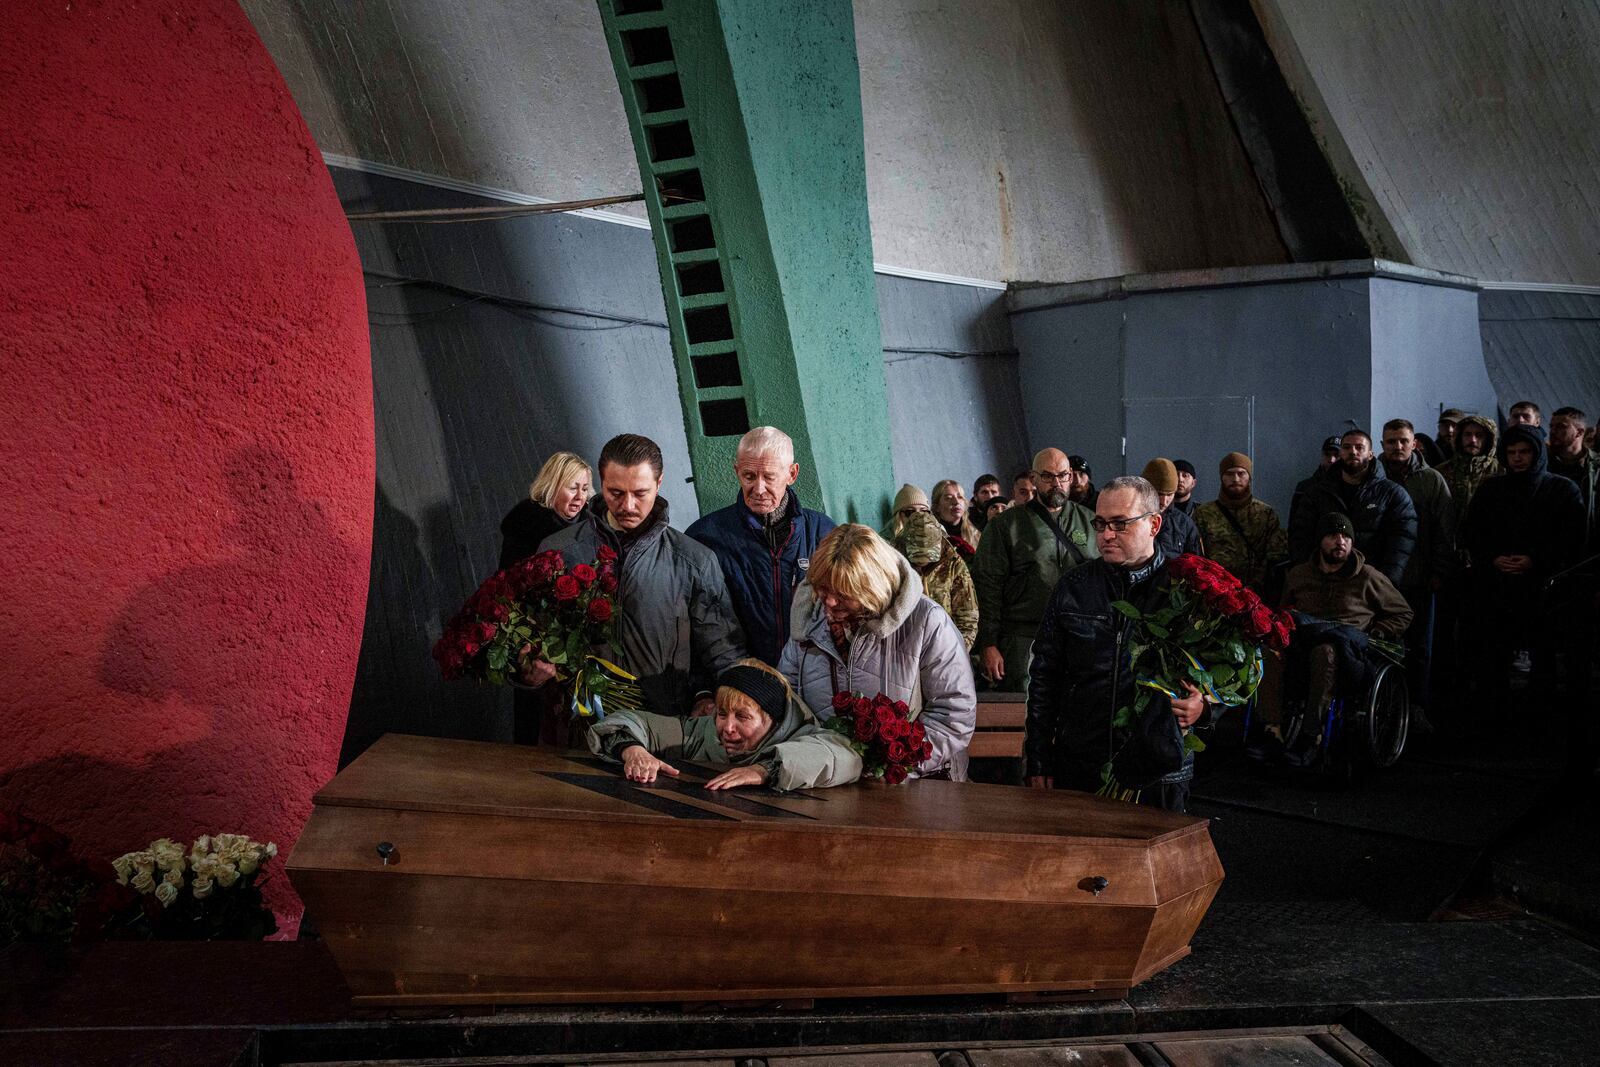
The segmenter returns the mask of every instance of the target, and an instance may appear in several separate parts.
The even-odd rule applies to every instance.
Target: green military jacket
[[[1035,500],[1022,507],[1013,507],[990,519],[975,558],[973,573],[978,605],[977,649],[1000,644],[1004,638],[1034,639],[1050,597],[1063,572],[1099,554],[1092,528],[1093,511],[1069,501],[1055,518],[1067,545],[1063,546],[1051,529],[1045,508]]]
[[[1272,565],[1288,558],[1287,537],[1274,508],[1252,497],[1239,508],[1230,508],[1219,499],[1205,503],[1196,508],[1194,518],[1200,529],[1207,556],[1221,565],[1247,585],[1258,590]]]

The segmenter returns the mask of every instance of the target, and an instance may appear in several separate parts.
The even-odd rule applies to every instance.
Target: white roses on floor
[[[158,839],[143,850],[127,853],[112,862],[119,882],[147,895],[153,894],[164,907],[171,907],[186,884],[198,901],[212,896],[219,888],[225,890],[257,872],[262,864],[277,855],[277,846],[273,842],[261,843],[239,834],[200,835],[186,855],[182,845],[167,838]]]

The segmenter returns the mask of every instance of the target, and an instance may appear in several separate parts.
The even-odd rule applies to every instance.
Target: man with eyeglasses
[[[975,556],[973,571],[979,606],[979,626],[976,644],[981,674],[999,691],[1021,692],[1026,688],[1031,645],[1050,596],[1063,572],[1098,555],[1090,525],[1093,513],[1068,499],[1073,473],[1067,454],[1056,448],[1046,448],[1034,457],[1031,477],[1034,499],[992,517]]]
[[[1131,621],[1111,605],[1124,600],[1142,611],[1155,611],[1167,600],[1167,559],[1156,543],[1163,520],[1155,487],[1141,477],[1114,478],[1101,489],[1092,521],[1099,557],[1067,573],[1056,587],[1037,632],[1030,671],[1025,747],[1026,780],[1029,787],[1098,791],[1102,784],[1102,768],[1128,746],[1139,747],[1149,732],[1112,727],[1117,709],[1134,705],[1136,681],[1130,658]],[[1193,755],[1186,751],[1169,768],[1147,767],[1155,781],[1121,783],[1140,792],[1138,802],[1180,812],[1185,810],[1193,768]],[[1154,723],[1154,730],[1171,729],[1170,750],[1180,752],[1179,730],[1200,724],[1208,716],[1200,690],[1186,683],[1186,696],[1174,700],[1159,692],[1140,723]]]

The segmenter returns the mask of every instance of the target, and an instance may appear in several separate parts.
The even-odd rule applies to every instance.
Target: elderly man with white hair
[[[778,428],[765,426],[752,429],[740,439],[734,465],[741,492],[730,506],[700,517],[686,533],[713,551],[719,559],[750,654],[775,667],[789,635],[789,622],[794,590],[804,579],[815,547],[836,525],[827,515],[802,507],[793,486],[799,475],[792,439]]]

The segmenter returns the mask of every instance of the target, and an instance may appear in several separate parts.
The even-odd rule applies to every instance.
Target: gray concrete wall
[[[1559,406],[1576,406],[1588,414],[1591,426],[1600,416],[1600,292],[1582,293],[1486,289],[1480,294],[1479,311],[1484,352],[1489,375],[1503,412],[1520,399],[1534,400],[1547,415]]]
[[[1485,364],[1483,342],[1479,324],[1479,293],[1471,290],[1378,278],[1371,281],[1372,377],[1371,413],[1364,428],[1377,436],[1384,421],[1406,417],[1423,433],[1434,434],[1439,411],[1452,406],[1471,411],[1492,411],[1495,394]]]
[[[1075,6],[1040,0],[856,0],[874,256],[880,263],[970,278],[1064,280],[1202,265],[1280,262],[1284,253],[1219,98],[1184,0],[1112,0]],[[374,5],[317,0],[242,0],[323,150],[554,201],[637,191],[640,182],[594,0],[412,0]]]
[[[1010,316],[1018,353],[1018,377],[1024,400],[1027,433],[1031,451],[1053,446],[1088,459],[1098,480],[1121,473],[1122,423],[1125,301],[1104,301]]]
[[[1254,0],[1281,66],[1340,165],[1360,172],[1355,186],[1367,187],[1404,247],[1384,254],[1423,266],[1490,280],[1595,284],[1600,278],[1600,122],[1600,8],[1592,3],[1506,3],[1502,0]]]
[[[1320,440],[1352,420],[1366,420],[1370,410],[1370,336],[1368,280],[1351,279],[1137,293],[1122,298],[1015,313],[1012,317],[1028,404],[1030,440],[1042,445],[1060,439],[1082,443],[1101,483],[1112,473],[1138,473],[1154,455],[1188,458],[1198,470],[1202,500],[1216,496],[1218,460],[1230,449],[1253,452],[1257,496],[1278,508],[1284,519],[1294,484],[1316,466]],[[1056,400],[1034,400],[1029,386],[1035,375],[1061,374],[1071,383]],[[1127,457],[1120,455],[1123,433],[1127,433]]]
[[[908,482],[927,490],[944,478],[958,478],[970,495],[973,482],[983,473],[994,473],[1003,479],[1027,463],[1027,445],[1016,353],[1001,291],[880,275],[877,280],[894,459],[894,488]]]

